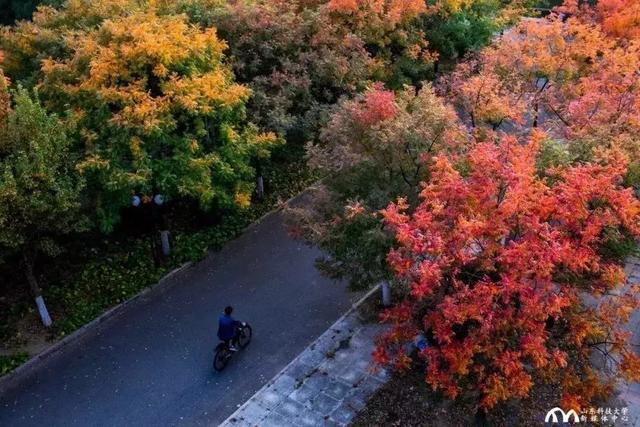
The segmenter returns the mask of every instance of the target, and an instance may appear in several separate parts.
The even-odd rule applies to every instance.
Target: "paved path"
[[[359,411],[364,408],[368,399],[388,378],[387,372],[383,370],[372,372],[371,367],[374,339],[382,330],[383,326],[378,323],[362,323],[356,309],[338,321],[304,351],[289,365],[224,422],[221,427],[284,427],[307,426],[311,427],[334,426],[344,426],[350,423]]]
[[[629,384],[624,384],[620,387],[621,393],[619,397],[626,402],[626,406],[629,411],[629,425],[636,427],[640,427],[640,383],[633,383]],[[636,353],[640,354],[640,310],[636,310],[632,315],[626,328],[632,333],[631,342]],[[629,283],[640,283],[640,258],[631,257],[628,261],[625,268]]]
[[[318,251],[288,237],[282,223],[281,215],[277,213],[269,216],[238,239],[197,265],[170,278],[166,287],[148,294],[117,317],[106,322],[95,332],[76,342],[37,366],[14,387],[0,395],[0,426],[175,426],[216,425],[224,420],[322,333],[352,305],[344,285],[324,279],[313,266]],[[211,371],[211,354],[216,342],[217,315],[226,304],[235,305],[237,317],[252,323],[255,338],[248,348],[236,356],[224,372],[216,374]]]

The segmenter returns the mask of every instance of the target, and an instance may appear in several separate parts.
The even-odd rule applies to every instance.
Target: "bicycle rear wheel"
[[[217,350],[214,356],[213,365],[214,370],[219,372],[223,370],[227,365],[231,355],[230,350],[224,347]]]
[[[252,337],[252,328],[247,324],[246,324],[239,330],[238,337],[238,344],[241,348],[245,348],[250,342]]]

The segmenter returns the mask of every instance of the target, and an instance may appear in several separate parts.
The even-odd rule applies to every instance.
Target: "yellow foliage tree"
[[[169,197],[187,196],[197,199],[204,207],[245,205],[252,190],[254,172],[249,163],[254,156],[268,156],[270,149],[280,141],[272,134],[261,134],[251,125],[244,127],[244,105],[250,95],[248,88],[234,82],[233,74],[224,60],[225,42],[218,38],[214,28],[203,30],[188,23],[185,15],[162,15],[152,1],[144,10],[132,8],[130,12],[117,15],[118,6],[126,7],[126,0],[105,1],[91,13],[108,15],[116,8],[116,16],[102,20],[96,25],[79,29],[67,27],[59,37],[67,54],[42,60],[38,87],[49,108],[58,111],[70,108],[81,129],[78,136],[86,155],[79,167],[86,175],[96,194],[95,202],[102,229],[109,230],[117,220],[119,209],[128,203],[132,193],[147,195],[161,193]],[[40,15],[64,13],[43,9]],[[77,0],[69,5],[71,9],[83,0]]]

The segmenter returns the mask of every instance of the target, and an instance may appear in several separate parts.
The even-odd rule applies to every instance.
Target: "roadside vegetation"
[[[27,361],[29,357],[28,353],[21,352],[8,356],[0,356],[0,375],[4,375],[10,372],[23,363]]]
[[[506,404],[531,401],[553,387],[552,405],[579,410],[609,397],[618,381],[640,381],[640,358],[630,345],[625,323],[640,304],[637,287],[625,283],[624,260],[634,253],[640,232],[639,176],[640,46],[637,2],[621,0],[535,4],[521,1],[325,0],[276,1],[168,0],[68,0],[62,4],[41,4],[29,20],[21,20],[0,29],[0,297],[3,351],[22,346],[31,334],[57,337],[68,334],[112,306],[132,296],[184,261],[197,261],[239,234],[248,224],[311,184],[309,204],[289,209],[292,232],[325,250],[317,265],[328,275],[348,279],[355,289],[391,282],[395,303],[380,315],[389,328],[379,339],[375,360],[399,372],[380,394],[428,408],[434,396],[477,419],[501,417]],[[361,416],[364,423],[394,423],[394,416],[379,412],[377,397]],[[20,353],[1,359],[3,374],[25,358]],[[406,345],[419,336],[427,346],[411,355]],[[603,375],[594,354],[614,368]],[[540,18],[533,6],[558,7]],[[410,416],[399,406],[398,422]],[[14,20],[24,13],[10,8]]]

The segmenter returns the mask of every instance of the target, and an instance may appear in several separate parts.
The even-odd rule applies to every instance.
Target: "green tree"
[[[43,60],[40,88],[49,108],[58,111],[70,104],[78,118],[81,129],[77,135],[86,153],[79,167],[86,175],[99,225],[103,231],[111,231],[119,219],[120,209],[130,203],[132,193],[142,194],[145,201],[159,192],[169,199],[183,197],[195,199],[205,208],[245,207],[250,201],[255,173],[251,163],[253,159],[268,156],[272,147],[280,142],[274,134],[262,134],[252,125],[245,126],[245,103],[251,94],[249,89],[234,82],[234,75],[224,59],[225,42],[219,39],[214,28],[203,30],[188,23],[184,15],[162,15],[154,6],[147,10],[114,17],[89,30],[73,32],[66,40],[69,54],[65,58]]]
[[[36,262],[40,255],[55,256],[61,252],[60,237],[85,229],[87,223],[81,212],[81,193],[85,183],[76,171],[73,157],[70,153],[70,142],[63,124],[56,116],[47,114],[35,96],[31,96],[26,89],[18,88],[14,95],[14,107],[7,105],[9,96],[2,96],[4,107],[0,109],[0,194],[0,248],[4,254],[12,252],[19,254],[22,259],[25,276],[38,306],[43,323],[49,327],[51,323],[35,273]],[[6,94],[6,83],[1,74],[2,91]]]
[[[500,25],[497,18],[502,6],[501,2],[496,0],[473,1],[457,11],[446,16],[435,14],[422,16],[420,24],[431,48],[437,51],[441,60],[449,60],[459,58],[470,51],[486,46]]]

